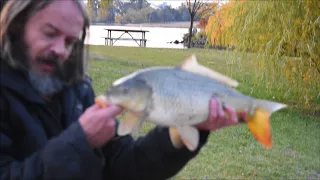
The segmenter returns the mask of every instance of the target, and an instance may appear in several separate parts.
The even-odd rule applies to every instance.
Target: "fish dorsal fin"
[[[177,66],[179,68],[183,70],[191,72],[204,76],[209,77],[227,85],[231,87],[237,87],[239,83],[235,80],[231,79],[231,78],[224,75],[208,68],[198,63],[196,56],[193,53],[191,56],[186,59],[181,63]]]

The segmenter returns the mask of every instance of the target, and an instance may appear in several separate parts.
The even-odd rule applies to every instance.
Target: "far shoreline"
[[[189,28],[190,26],[190,21],[178,21],[180,22],[176,22],[158,23],[160,22],[154,23],[145,23],[129,24],[111,23],[96,23],[90,25],[92,26],[116,26],[133,27],[154,27],[171,28]],[[200,22],[198,21],[194,21],[193,26],[194,28]]]

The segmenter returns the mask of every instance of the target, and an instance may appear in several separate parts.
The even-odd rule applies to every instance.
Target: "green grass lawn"
[[[125,47],[90,46],[90,52],[94,54],[91,59],[89,67],[89,74],[94,80],[93,85],[97,95],[101,93],[116,79],[140,68],[157,65],[176,65],[192,53],[196,54],[199,62],[205,64],[211,68],[238,80],[240,83],[238,90],[252,96],[262,98],[288,103],[291,107],[274,113],[271,118],[272,133],[273,139],[273,148],[269,150],[262,147],[254,138],[248,128],[244,125],[225,128],[211,133],[207,144],[196,158],[191,161],[183,170],[176,175],[173,179],[261,179],[320,179],[320,119],[319,114],[314,113],[312,116],[304,111],[299,111],[299,109],[308,109],[308,112],[317,112],[320,104],[316,98],[311,105],[306,108],[302,105],[296,106],[298,98],[285,91],[276,87],[281,86],[282,79],[274,79],[272,86],[261,80],[257,79],[257,73],[252,65],[243,60],[233,53],[201,49],[162,49]],[[315,83],[311,86],[315,89],[310,88],[310,93],[316,93],[319,89],[319,84]],[[141,132],[146,132],[153,126],[146,124]],[[296,89],[290,89],[291,93]]]

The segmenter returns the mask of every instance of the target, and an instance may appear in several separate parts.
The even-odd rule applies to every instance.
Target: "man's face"
[[[75,3],[71,0],[56,0],[43,9],[32,15],[26,24],[24,34],[24,41],[27,46],[27,54],[31,68],[29,71],[31,82],[42,94],[50,93],[54,93],[56,87],[59,83],[59,79],[54,75],[61,70],[61,67],[68,58],[72,50],[74,44],[79,40],[84,23],[83,16]]]

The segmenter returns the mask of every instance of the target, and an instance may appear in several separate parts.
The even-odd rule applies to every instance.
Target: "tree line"
[[[116,23],[124,24],[131,23],[164,23],[182,21],[190,21],[190,15],[188,11],[188,8],[185,3],[181,3],[181,5],[177,8],[173,8],[169,5],[165,5],[157,7],[152,7],[148,1],[144,0],[132,0],[128,1],[118,0],[101,0],[103,1],[95,0],[89,0],[87,4],[89,9],[92,23],[107,23],[105,24]],[[200,20],[201,16],[195,16],[194,20]]]

